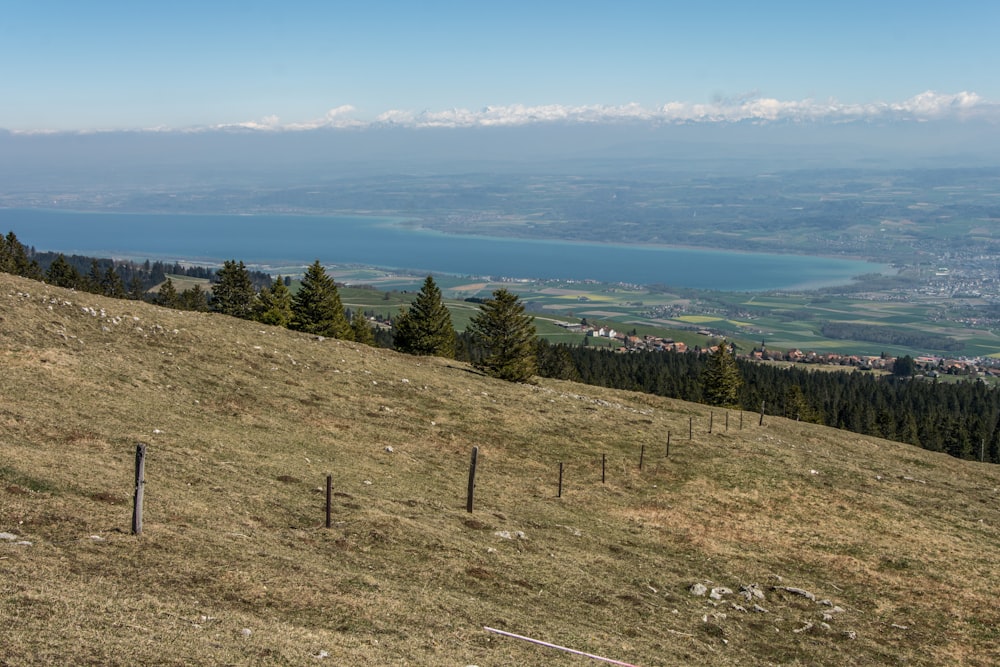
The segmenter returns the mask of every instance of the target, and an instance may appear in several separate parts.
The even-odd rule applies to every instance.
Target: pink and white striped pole
[[[484,630],[504,636],[517,639],[538,645],[563,651],[569,653],[586,657],[591,659],[625,667],[637,667],[636,665],[588,653],[520,635],[485,626]]]

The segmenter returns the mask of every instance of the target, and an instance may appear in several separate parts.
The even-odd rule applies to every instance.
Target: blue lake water
[[[457,275],[580,280],[653,284],[731,291],[812,288],[846,283],[860,274],[888,271],[885,265],[850,259],[652,246],[617,245],[566,241],[548,241],[453,235],[415,229],[390,219],[347,216],[143,214],[0,208],[0,234],[13,230],[21,242],[37,249],[97,256],[208,261],[236,260],[273,266],[306,265],[317,259],[326,264],[354,264]]]

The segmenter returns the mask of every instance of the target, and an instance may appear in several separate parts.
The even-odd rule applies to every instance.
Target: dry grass
[[[548,380],[530,387],[491,381],[452,361],[414,358],[211,315],[178,312],[69,292],[0,274],[0,529],[32,544],[0,541],[0,664],[359,664],[440,665],[581,664],[581,659],[483,632],[487,625],[643,665],[704,664],[993,664],[1000,649],[995,589],[1000,577],[1000,471],[910,447],[777,418],[732,420],[727,433],[717,412],[714,433],[707,434],[708,407]],[[129,535],[135,444],[148,442],[145,534]],[[734,594],[717,602],[687,592],[696,581],[732,589],[758,582],[766,593],[762,613]],[[475,511],[464,512],[469,456],[472,445],[481,447]],[[334,475],[334,528],[323,529],[324,480]],[[563,497],[556,498],[559,461],[566,463]],[[774,587],[802,588],[815,594],[816,601]],[[662,457],[667,432],[672,434],[671,457]],[[607,454],[606,484],[601,483],[601,454]],[[695,438],[687,440],[688,418],[694,416]]]

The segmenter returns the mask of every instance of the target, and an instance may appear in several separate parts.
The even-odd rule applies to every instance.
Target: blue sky
[[[506,123],[546,119],[602,120],[623,116],[634,118],[724,120],[742,117],[853,118],[882,113],[920,114],[995,113],[1000,99],[1000,2],[949,2],[746,2],[591,1],[421,2],[234,2],[205,0],[198,2],[0,0],[0,128],[17,131],[219,127],[300,128],[380,122],[447,124]]]

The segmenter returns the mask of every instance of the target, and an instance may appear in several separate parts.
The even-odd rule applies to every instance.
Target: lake
[[[184,260],[219,263],[228,258],[269,266],[302,266],[318,260],[324,264],[350,264],[456,275],[554,279],[665,285],[729,291],[758,291],[774,289],[804,289],[848,283],[856,275],[888,271],[886,265],[851,259],[653,246],[642,246],[453,235],[413,228],[393,219],[346,216],[155,214],[87,212],[38,209],[0,209],[0,233],[14,232],[21,242],[38,250],[118,258]]]

